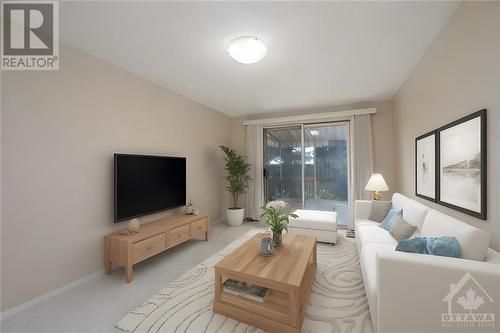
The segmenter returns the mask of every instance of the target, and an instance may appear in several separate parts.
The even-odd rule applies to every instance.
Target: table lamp
[[[365,187],[365,190],[369,191],[373,191],[373,200],[381,200],[381,196],[380,192],[382,191],[386,191],[390,190],[382,174],[378,173],[373,173],[370,178]]]

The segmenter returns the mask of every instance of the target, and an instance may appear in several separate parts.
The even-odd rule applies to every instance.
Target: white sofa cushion
[[[482,261],[485,259],[489,246],[491,238],[491,235],[485,231],[468,224],[460,221],[452,217],[439,212],[435,210],[430,210],[425,219],[422,229],[421,235],[425,237],[431,237],[452,236],[456,237],[460,245],[461,251],[461,258]]]
[[[357,219],[355,222],[356,226],[366,225],[379,226],[380,224],[380,223],[367,219]]]
[[[430,208],[413,200],[408,199],[403,208],[403,219],[407,222],[417,227],[417,229],[412,236],[417,236],[421,234],[421,229],[424,222],[426,216]]]
[[[394,193],[392,197],[392,208],[401,209],[403,209],[408,200],[410,200],[409,198],[399,193]]]
[[[377,225],[359,225],[356,229],[356,237],[359,238],[359,241],[363,246],[367,244],[374,243],[381,243],[385,244],[396,245],[397,241],[390,235],[388,231],[382,228]]]
[[[337,230],[336,218],[337,214],[336,212],[325,211],[307,210],[297,210],[293,213],[298,215],[298,219],[290,219],[289,226],[297,228],[311,229],[322,230],[328,230],[333,231]]]

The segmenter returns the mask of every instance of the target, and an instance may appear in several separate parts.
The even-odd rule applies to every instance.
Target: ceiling
[[[423,55],[457,6],[455,2],[160,2],[60,2],[60,36],[63,43],[100,58],[196,101],[231,116],[287,110],[307,109],[367,101],[391,99]],[[267,57],[255,64],[245,65],[238,63],[227,55],[225,50],[230,40],[243,35],[253,35],[262,39],[268,47]]]

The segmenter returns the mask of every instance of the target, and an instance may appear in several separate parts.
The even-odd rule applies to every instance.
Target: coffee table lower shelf
[[[285,291],[270,289],[269,294],[263,303],[261,303],[223,292],[222,287],[223,282],[228,278],[239,278],[230,274],[224,273],[216,269],[215,276],[216,280],[215,297],[213,307],[214,312],[234,319],[273,333],[296,333],[300,332],[305,313],[305,309],[308,303],[312,283],[316,268],[316,256],[312,254],[306,269],[302,283],[299,287],[293,288],[289,288]],[[246,280],[247,282],[258,283],[250,278],[246,279],[239,277],[240,280]],[[261,285],[268,287],[259,281]]]
[[[300,328],[293,327],[265,317],[257,315],[253,313],[248,311],[242,310],[237,307],[220,302],[214,302],[213,309],[214,312],[237,320],[262,329],[266,331],[279,333],[296,333],[300,332]]]

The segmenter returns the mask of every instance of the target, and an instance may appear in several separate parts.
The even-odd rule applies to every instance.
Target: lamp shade
[[[365,190],[370,191],[386,191],[390,190],[382,174],[378,173],[373,173],[375,174],[372,174],[368,182],[365,187]]]

